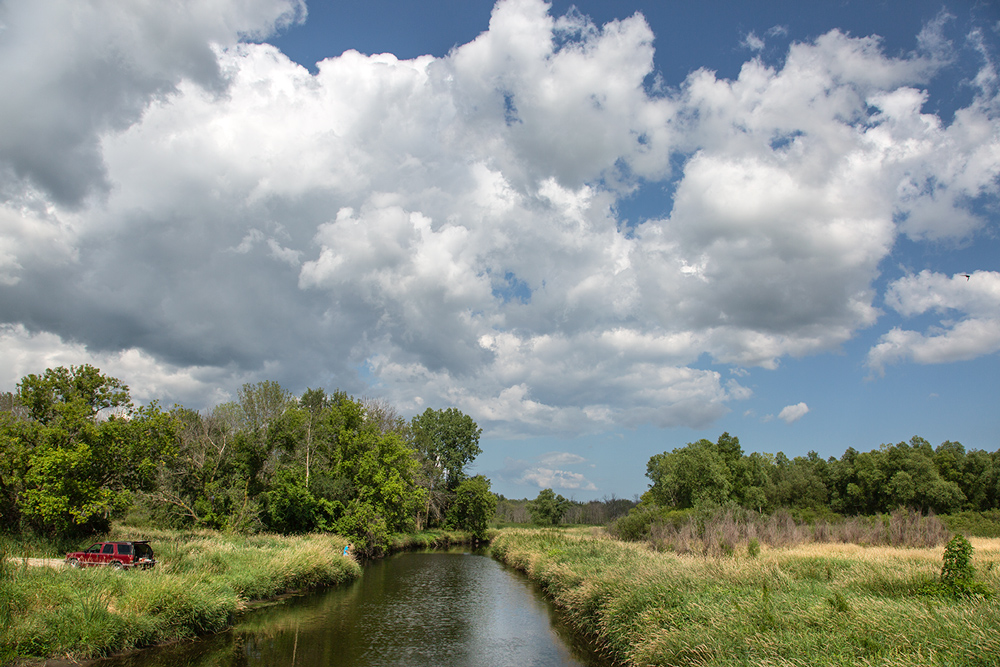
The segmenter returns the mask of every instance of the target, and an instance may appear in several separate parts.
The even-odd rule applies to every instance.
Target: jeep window
[[[86,550],[86,553],[100,553],[101,545],[99,544],[94,544]]]
[[[153,558],[153,553],[151,547],[147,544],[135,544],[135,554],[137,558]]]
[[[104,554],[113,554],[114,552],[114,545],[112,544],[105,544],[103,548],[101,553]]]
[[[133,551],[133,547],[131,543],[118,544],[118,555],[132,555]]]

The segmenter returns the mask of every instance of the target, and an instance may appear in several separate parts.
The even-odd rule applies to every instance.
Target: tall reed
[[[646,516],[625,517],[610,525],[609,530],[613,536],[626,539],[645,539],[654,549],[686,554],[730,555],[736,551],[745,551],[753,541],[772,547],[784,547],[812,543],[845,543],[907,547],[926,547],[944,544],[953,535],[938,517],[904,509],[874,517],[852,517],[837,521],[820,519],[810,524],[795,520],[789,512],[781,510],[769,515],[762,515],[750,510],[726,508],[708,512],[667,513],[647,512]]]

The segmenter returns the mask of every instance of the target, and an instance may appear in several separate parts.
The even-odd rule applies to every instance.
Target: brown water
[[[219,666],[379,667],[398,666],[455,667],[603,667],[603,663],[560,620],[538,589],[528,579],[480,553],[453,552],[405,552],[365,566],[363,576],[352,584],[316,594],[294,598],[247,614],[233,630],[194,642],[137,652],[130,656],[97,662],[100,667]]]

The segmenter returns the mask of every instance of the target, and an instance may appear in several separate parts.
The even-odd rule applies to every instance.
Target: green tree
[[[389,534],[412,529],[416,516],[424,504],[426,490],[417,484],[418,462],[416,453],[397,431],[384,431],[382,419],[367,419],[363,403],[339,394],[325,420],[330,438],[328,452],[332,467],[328,477],[339,493],[338,501],[343,509],[336,522],[336,530],[351,537],[362,552],[376,553],[386,548]]]
[[[490,481],[481,474],[462,481],[456,489],[455,500],[449,509],[447,518],[450,526],[457,529],[469,531],[477,539],[482,540],[486,539],[486,533],[490,522],[495,515],[497,504],[497,498],[490,490]]]
[[[443,517],[458,485],[466,478],[465,467],[480,454],[479,439],[482,431],[471,417],[454,408],[436,410],[428,408],[425,412],[413,418],[410,425],[410,436],[420,459],[422,484],[427,490],[424,510],[423,525],[430,525]]]
[[[650,492],[652,499],[659,505],[683,509],[706,503],[722,504],[730,498],[733,473],[716,443],[703,439],[672,451],[652,456],[647,464],[647,475],[652,481]]]
[[[112,514],[130,505],[134,493],[152,489],[160,466],[174,454],[177,437],[177,424],[170,415],[161,411],[155,403],[141,408],[132,404],[126,387],[120,380],[102,375],[98,369],[86,365],[77,367],[48,369],[43,375],[26,375],[18,385],[17,402],[27,410],[23,418],[4,417],[0,422],[0,445],[13,457],[13,466],[4,466],[4,472],[17,470],[2,481],[8,512],[18,514],[9,518],[47,534],[80,534],[106,528]]]
[[[540,525],[557,525],[571,506],[571,502],[556,493],[549,487],[539,492],[538,496],[528,504],[528,511],[534,523]]]

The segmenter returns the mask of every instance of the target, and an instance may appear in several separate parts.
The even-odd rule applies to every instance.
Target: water
[[[139,652],[125,657],[97,662],[100,667],[232,666],[273,665],[308,667],[398,667],[407,666],[452,667],[601,667],[605,665],[561,621],[537,588],[528,579],[480,553],[454,552],[405,552],[368,565],[358,582],[328,591],[290,599],[247,614],[233,630],[201,640]]]

